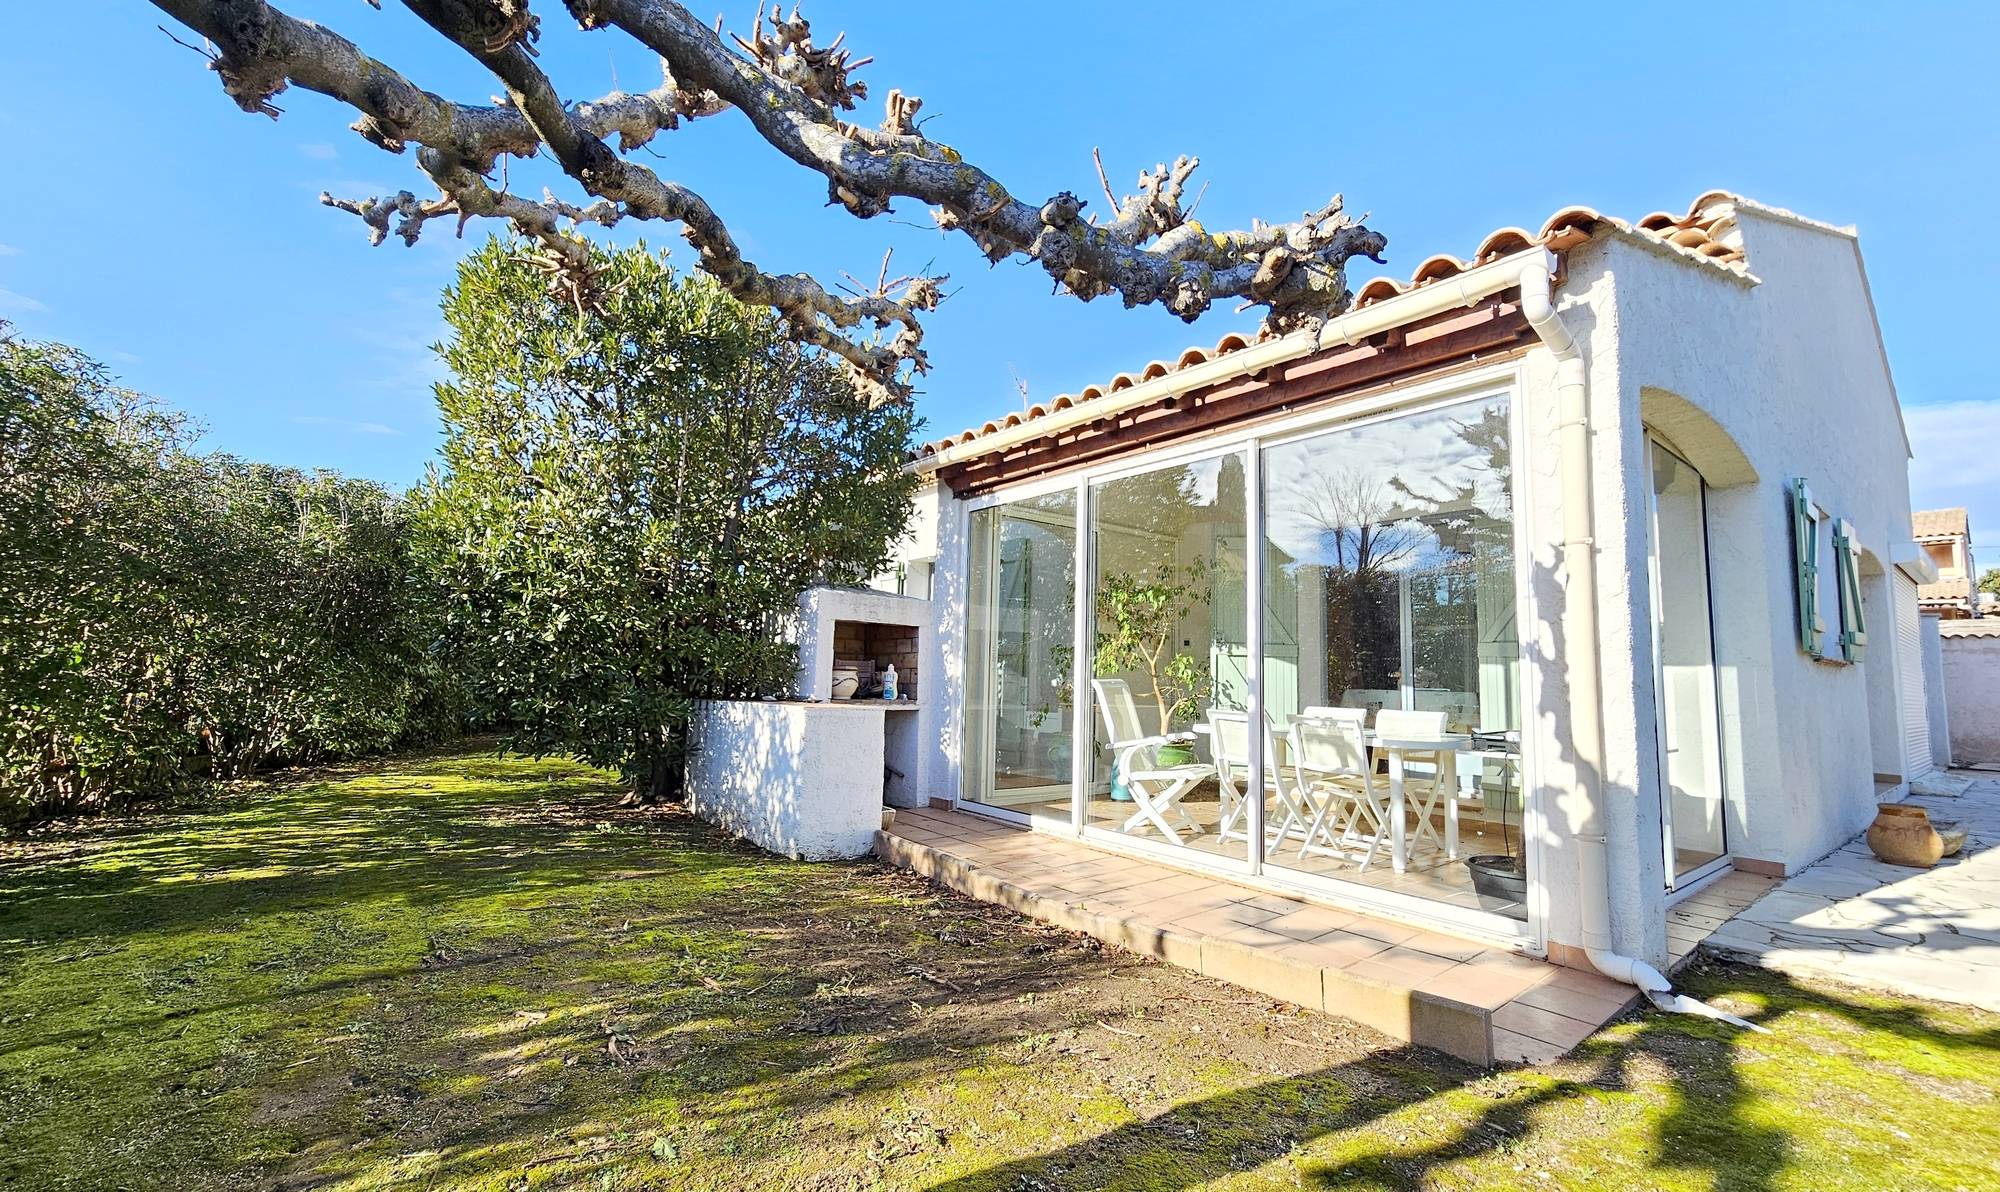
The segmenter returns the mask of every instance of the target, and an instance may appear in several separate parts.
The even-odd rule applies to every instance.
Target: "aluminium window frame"
[[[1146,857],[1272,890],[1445,928],[1538,956],[1545,955],[1550,902],[1544,841],[1550,830],[1541,795],[1539,744],[1532,723],[1524,723],[1518,768],[1522,801],[1520,828],[1526,847],[1529,877],[1525,922],[1494,912],[1454,906],[1418,896],[1278,867],[1265,871],[1259,849],[1245,848],[1243,857],[1220,857],[1091,825],[1087,808],[1095,759],[1089,642],[1095,631],[1092,596],[1096,580],[1096,536],[1091,530],[1096,486],[1110,480],[1247,451],[1245,543],[1262,543],[1267,481],[1263,464],[1264,450],[1339,429],[1389,421],[1420,412],[1504,397],[1509,403],[1510,449],[1514,457],[1512,492],[1516,612],[1523,625],[1538,624],[1538,603],[1527,561],[1534,558],[1533,444],[1528,433],[1531,397],[1519,360],[1508,360],[1409,383],[1393,382],[1372,391],[1273,418],[1256,420],[1177,443],[1002,486],[962,502],[965,514],[1070,488],[1077,492],[1076,615],[1071,810],[1068,821],[964,803],[963,809],[1127,855]],[[1264,714],[1264,672],[1262,550],[1247,549],[1245,591],[1251,714]],[[1537,707],[1538,678],[1528,640],[1523,640],[1517,697],[1523,710]],[[1251,790],[1261,789],[1261,750],[1252,750]],[[1261,821],[1261,800],[1251,800],[1250,809]],[[1251,839],[1261,839],[1261,825],[1253,822]]]
[[[1664,885],[1670,899],[1705,883],[1734,864],[1729,829],[1729,808],[1733,793],[1729,779],[1715,628],[1715,579],[1708,518],[1708,483],[1700,471],[1663,435],[1649,426],[1643,435],[1647,445],[1643,478],[1647,495],[1648,559],[1656,758],[1659,790],[1658,798]],[[1663,564],[1654,447],[1669,454],[1697,478],[1707,619],[1708,654],[1707,697],[1715,735],[1707,769],[1720,804],[1720,855],[1681,874],[1676,871],[1678,849],[1675,840],[1666,716],[1666,687],[1661,630],[1664,591],[1660,570]]]

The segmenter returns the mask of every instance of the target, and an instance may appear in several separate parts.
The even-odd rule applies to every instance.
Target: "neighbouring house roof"
[[[1932,584],[1919,584],[1918,597],[1920,603],[1941,603],[1970,608],[1973,603],[1973,582],[1968,577]]]
[[[1987,617],[1975,619],[1949,620],[1939,622],[1939,631],[1942,636],[1951,637],[2000,637],[2000,617]]]
[[[1733,215],[1736,208],[1748,208],[1774,217],[1845,235],[1853,233],[1750,201],[1728,191],[1712,190],[1698,197],[1682,215],[1661,210],[1630,224],[1583,206],[1566,207],[1551,215],[1534,233],[1517,226],[1501,227],[1484,238],[1468,259],[1440,253],[1422,261],[1406,282],[1380,276],[1357,288],[1352,309],[1360,309],[1395,298],[1535,246],[1558,254],[1605,234],[1625,237],[1703,268],[1714,269],[1737,279],[1752,281]],[[926,443],[915,454],[919,466],[940,452],[1127,390],[1137,385],[1233,354],[1272,337],[1256,332],[1226,334],[1211,347],[1191,346],[1172,361],[1155,360],[1137,372],[1123,372],[1101,385],[1091,385],[1074,394],[1065,393],[958,434]]]
[[[1914,536],[1918,538],[1969,537],[1968,511],[1964,507],[1942,509],[1918,511],[1912,514]]]

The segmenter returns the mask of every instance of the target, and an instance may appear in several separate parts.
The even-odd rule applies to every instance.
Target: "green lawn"
[[[1693,973],[1692,989],[1773,1029],[1759,1036],[1689,1017],[1637,1016],[1615,1023],[1566,1063],[1547,1070],[1483,1071],[1007,915],[873,865],[798,865],[755,854],[675,811],[617,810],[610,779],[573,763],[515,761],[465,748],[259,787],[207,808],[85,824],[0,843],[0,1188],[925,1188],[1269,1187],[1903,1189],[2000,1188],[2000,1016],[1820,989],[1725,966]]]

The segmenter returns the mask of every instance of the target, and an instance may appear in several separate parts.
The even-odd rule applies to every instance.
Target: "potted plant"
[[[1164,563],[1153,573],[1116,573],[1103,577],[1094,600],[1099,632],[1093,659],[1093,674],[1103,678],[1131,672],[1142,676],[1141,697],[1149,696],[1157,721],[1157,735],[1172,735],[1176,723],[1192,722],[1214,687],[1208,661],[1176,648],[1180,624],[1196,607],[1208,604],[1212,593],[1200,564],[1180,569]],[[1160,747],[1155,756],[1161,765],[1185,764],[1195,760],[1190,745],[1176,743]],[[1114,775],[1114,789],[1123,788]]]

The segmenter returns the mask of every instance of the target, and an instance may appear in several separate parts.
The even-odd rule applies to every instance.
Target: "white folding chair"
[[[1388,829],[1390,811],[1386,791],[1377,783],[1365,743],[1365,708],[1313,708],[1296,718],[1289,733],[1295,787],[1314,814],[1298,853],[1301,860],[1312,850],[1343,856],[1345,847],[1367,842],[1359,867],[1363,872],[1372,864]]]
[[[1113,754],[1114,775],[1123,781],[1137,808],[1120,829],[1129,833],[1149,823],[1177,844],[1183,843],[1180,830],[1200,832],[1199,825],[1178,805],[1185,795],[1215,771],[1209,766],[1198,764],[1163,766],[1156,760],[1159,747],[1191,740],[1189,735],[1149,735],[1144,732],[1135,700],[1127,682],[1117,679],[1093,679],[1092,687],[1109,739],[1104,747]]]
[[[1220,791],[1222,816],[1218,831],[1218,839],[1248,839],[1248,805],[1244,789],[1249,784],[1250,730],[1247,712],[1212,708],[1207,716],[1212,729],[1211,744]],[[1280,763],[1268,721],[1261,735],[1264,754],[1263,779],[1266,797],[1273,798],[1280,814],[1274,826],[1267,820],[1266,833],[1280,841],[1294,831],[1304,832],[1310,817],[1296,789]],[[1237,829],[1238,820],[1246,821],[1243,828]]]
[[[1400,750],[1400,780],[1403,786],[1405,807],[1414,813],[1414,831],[1408,843],[1413,848],[1428,837],[1448,857],[1456,854],[1457,791],[1447,787],[1447,757],[1442,746],[1438,751]],[[1394,709],[1386,708],[1377,713],[1374,728],[1379,737],[1424,740],[1445,737],[1448,714],[1443,710],[1432,711]],[[1451,842],[1440,836],[1433,819],[1441,804],[1445,810]],[[1428,777],[1412,775],[1409,768],[1411,761],[1430,768]]]

